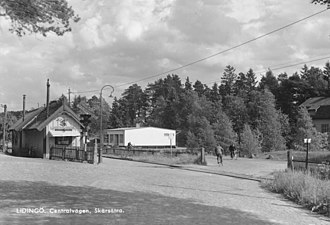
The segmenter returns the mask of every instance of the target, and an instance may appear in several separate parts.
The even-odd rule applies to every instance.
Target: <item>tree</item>
[[[312,0],[312,3],[317,4],[323,4],[321,5],[325,4],[328,4],[329,6],[330,2],[329,0]]]
[[[130,126],[134,126],[138,123],[144,123],[145,121],[147,106],[147,97],[145,93],[142,90],[141,86],[137,85],[138,84],[133,84],[127,89],[123,92],[122,96],[123,102],[122,100],[123,105],[126,109],[126,117],[127,125]]]
[[[241,147],[243,152],[241,153],[246,154],[250,157],[254,154],[256,155],[260,153],[261,149],[261,142],[260,133],[257,129],[256,131],[252,130],[248,124],[245,124],[244,127],[242,134],[241,141]]]
[[[243,98],[236,96],[235,96],[230,95],[225,97],[223,107],[224,112],[226,113],[232,122],[233,126],[233,130],[238,134],[238,141],[240,144],[240,134],[241,134],[244,127],[244,124],[247,123],[247,109]]]
[[[70,21],[77,22],[81,19],[68,4],[66,0],[21,0],[17,1],[9,0],[0,0],[0,8],[2,12],[0,12],[0,16],[4,17],[11,20],[11,27],[10,31],[17,34],[18,36],[22,36],[26,34],[26,32],[31,33],[39,33],[46,37],[46,33],[52,32],[58,35],[62,35],[67,32],[71,32]]]
[[[224,89],[225,95],[229,95],[234,94],[234,85],[237,79],[237,74],[235,72],[235,68],[229,65],[228,64],[224,70],[224,71],[223,75],[221,79],[221,83],[224,85]]]
[[[282,135],[282,131],[280,119],[278,112],[275,107],[275,99],[273,94],[267,89],[263,91],[254,91],[252,95],[251,99],[249,103],[249,111],[250,123],[252,124],[252,128],[256,130],[257,129],[260,131],[263,137],[262,142],[262,151],[266,152],[270,151],[279,150],[283,150],[285,147],[285,141]]]
[[[324,146],[324,143],[327,142],[327,134],[323,134],[317,131],[313,124],[312,120],[306,108],[304,107],[300,107],[298,111],[296,127],[297,132],[296,133],[294,141],[295,148],[298,150],[305,150],[304,141],[305,138],[310,138],[311,140],[310,150],[312,151],[323,150]]]
[[[261,80],[259,84],[259,88],[263,90],[267,88],[270,92],[271,91],[276,97],[278,93],[277,93],[279,85],[278,82],[277,78],[276,78],[271,70],[268,70],[265,75],[265,76],[262,77]]]

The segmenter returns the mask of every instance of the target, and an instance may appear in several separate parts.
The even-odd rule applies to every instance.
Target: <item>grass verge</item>
[[[200,156],[187,154],[179,154],[181,155],[170,157],[172,156],[162,155],[148,155],[132,156],[132,159],[141,161],[158,163],[169,164],[200,164]]]
[[[301,171],[291,172],[293,171],[278,171],[280,172],[275,172],[273,180],[269,180],[262,182],[262,186],[271,191],[274,192],[283,194],[285,197],[297,203],[306,207],[314,212],[317,212],[321,214],[329,214],[330,192],[330,180],[321,180],[309,174],[307,174]]]

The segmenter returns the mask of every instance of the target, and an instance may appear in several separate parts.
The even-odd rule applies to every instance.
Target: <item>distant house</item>
[[[31,155],[42,158],[49,158],[50,148],[53,146],[62,146],[79,147],[81,144],[81,124],[77,115],[69,107],[66,102],[57,102],[55,101],[50,103],[48,109],[45,107],[39,108],[29,112],[22,118],[15,123],[11,128],[13,142],[12,144],[13,154],[19,156],[24,156]]]
[[[104,144],[107,144],[113,146],[127,146],[129,142],[134,146],[137,147],[160,148],[166,148],[175,147],[176,143],[176,131],[171,129],[167,129],[154,127],[130,127],[126,128],[121,128],[109,129],[105,130],[104,140]]]
[[[315,98],[310,98],[305,101],[305,102],[301,104],[301,106],[305,106],[309,113],[313,121],[314,126],[316,127],[317,131],[324,133],[329,133],[330,131],[330,97],[313,97]]]

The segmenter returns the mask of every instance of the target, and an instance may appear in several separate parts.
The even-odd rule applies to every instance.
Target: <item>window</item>
[[[112,134],[110,134],[110,143],[113,144],[114,142],[114,135]]]
[[[329,132],[329,124],[321,124],[321,131],[322,133],[326,133]]]
[[[72,138],[71,136],[68,136],[64,137],[55,137],[55,145],[62,145],[71,146],[72,142]]]
[[[120,144],[124,144],[124,136],[125,135],[121,134],[119,136],[119,142]]]

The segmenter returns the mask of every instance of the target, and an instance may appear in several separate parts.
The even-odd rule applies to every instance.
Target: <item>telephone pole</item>
[[[68,98],[69,106],[71,106],[71,100],[70,102],[71,93],[72,93],[69,87],[68,92]]]

